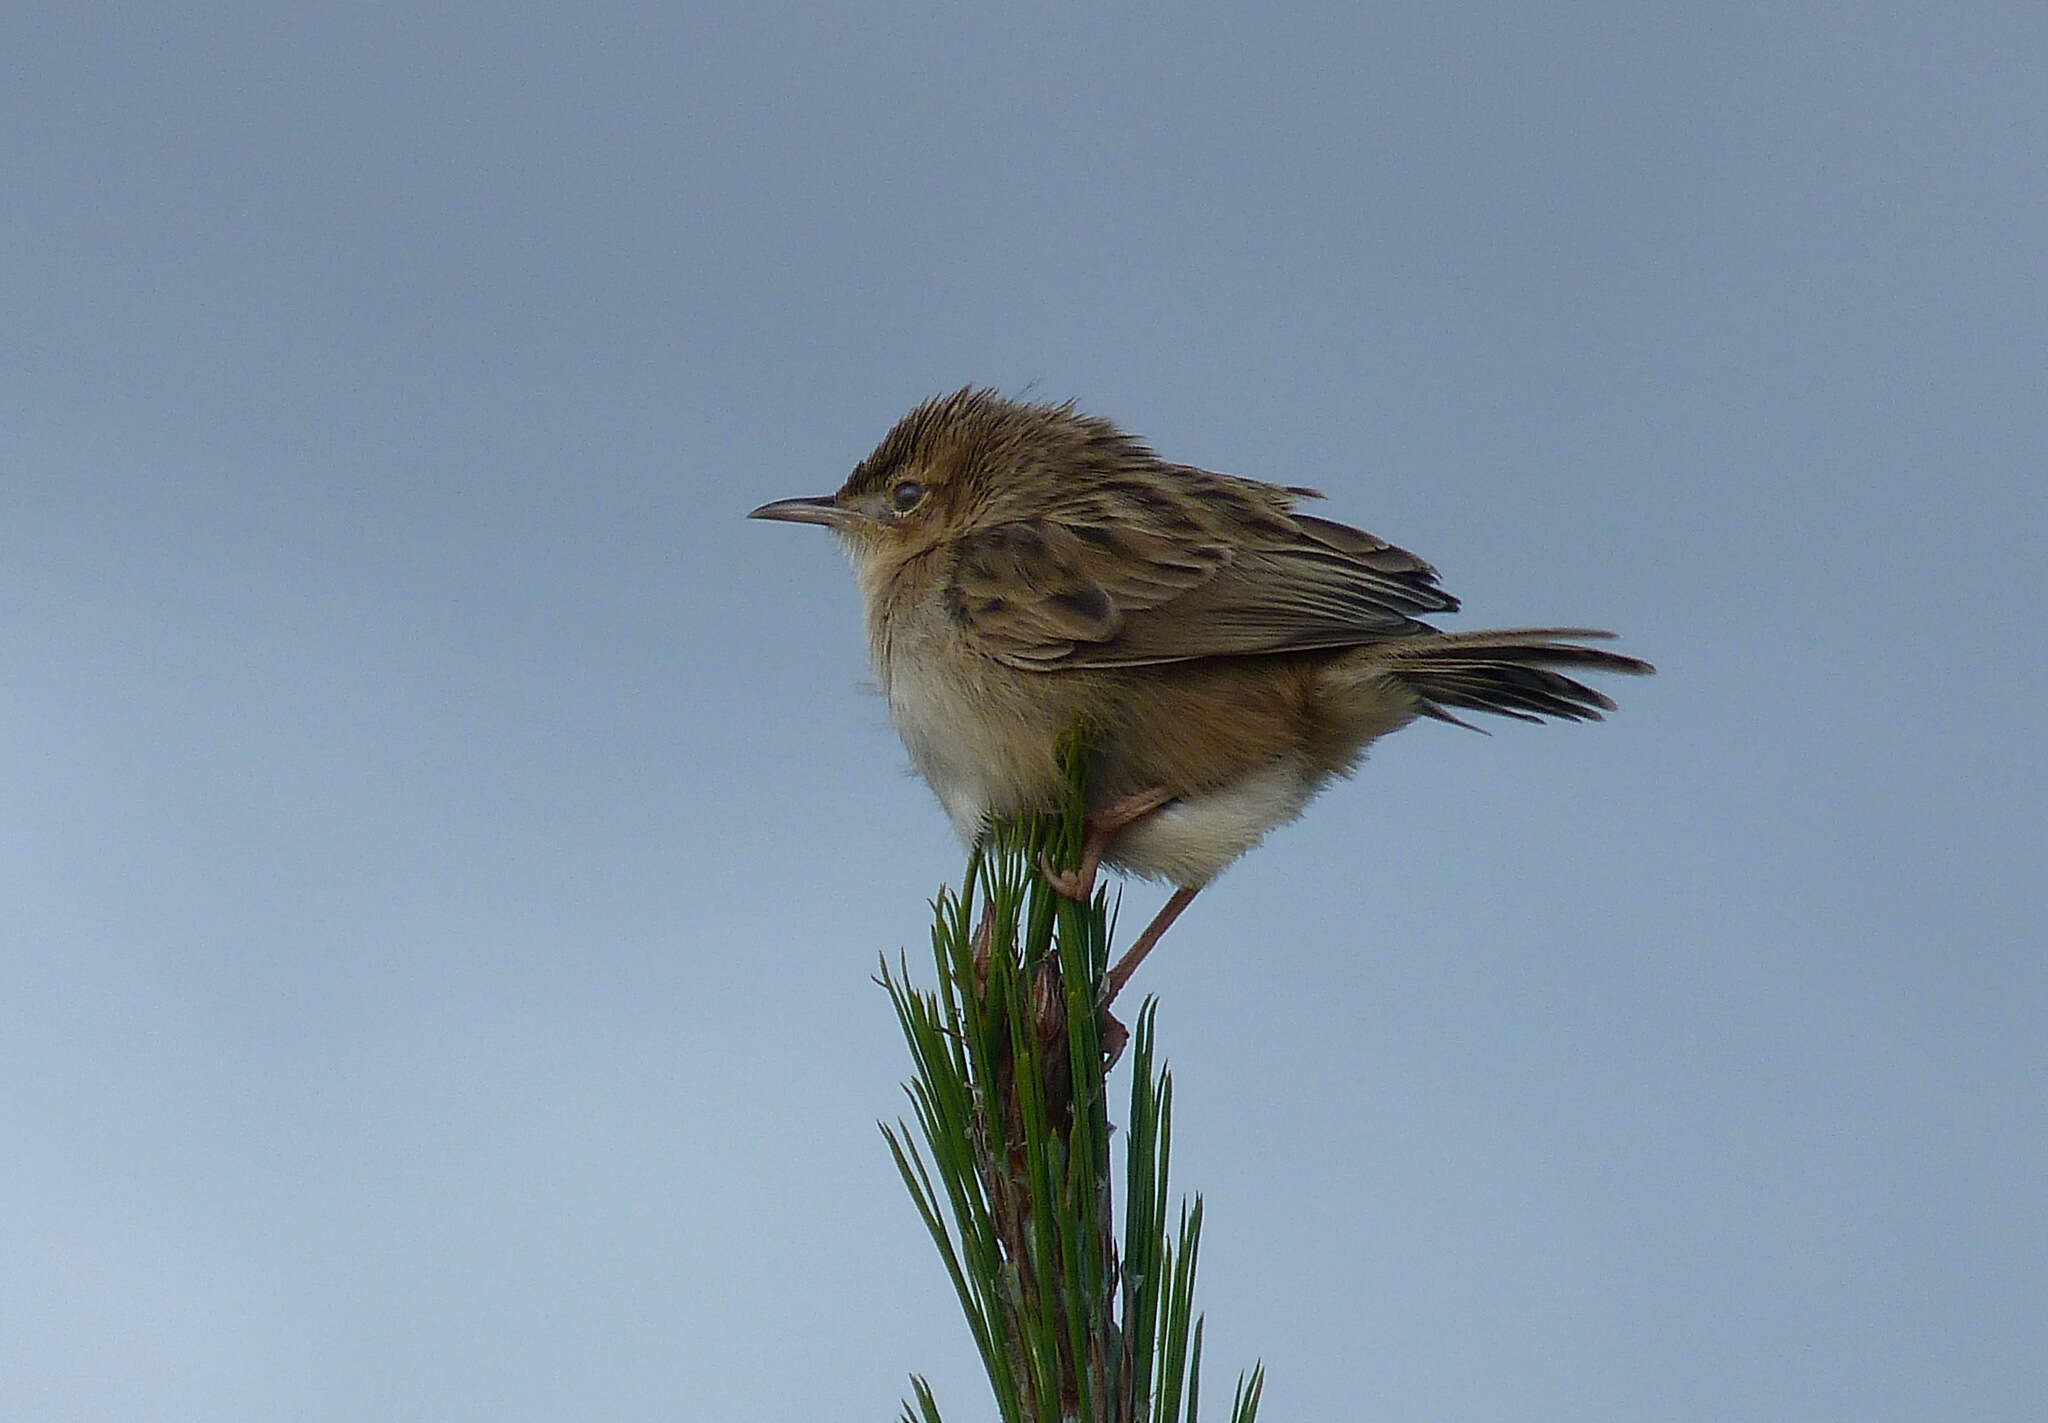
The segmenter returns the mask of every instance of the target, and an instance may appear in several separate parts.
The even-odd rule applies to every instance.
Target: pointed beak
[[[837,504],[833,496],[791,498],[770,502],[751,511],[747,517],[753,519],[814,524],[840,529],[850,526],[858,518],[853,512]]]

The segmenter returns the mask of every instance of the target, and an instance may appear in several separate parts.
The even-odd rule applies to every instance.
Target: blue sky
[[[1206,1194],[1209,1393],[1263,1357],[1273,1419],[2030,1419],[2048,1392],[2048,996],[2042,748],[2048,437],[2048,28],[2038,7],[870,7],[34,6],[10,22],[0,255],[0,1001],[0,1394],[18,1419],[890,1417],[914,1368],[956,1419],[987,1415],[968,1337],[876,1132],[908,1070],[873,964],[925,939],[925,902],[961,857],[867,687],[852,582],[822,534],[742,522],[766,498],[827,492],[910,404],[969,382],[1080,402],[1185,462],[1327,490],[1328,509],[1435,561],[1473,626],[1559,621],[1611,626],[1660,667],[1604,726],[1407,731],[1204,895],[1144,970],[1177,1080],[1179,1179]]]

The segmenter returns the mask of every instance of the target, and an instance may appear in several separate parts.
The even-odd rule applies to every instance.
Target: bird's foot
[[[1085,904],[1092,899],[1096,872],[1099,865],[1099,855],[1095,864],[1088,864],[1084,853],[1083,865],[1074,870],[1066,871],[1055,868],[1048,853],[1040,853],[1039,869],[1048,886],[1064,897]]]
[[[1119,831],[1172,802],[1177,796],[1164,786],[1155,786],[1123,796],[1102,807],[1089,811],[1085,821],[1086,832],[1079,865],[1072,871],[1061,870],[1053,866],[1045,854],[1041,854],[1039,867],[1048,885],[1063,896],[1084,903],[1092,899],[1096,875],[1109,840]]]

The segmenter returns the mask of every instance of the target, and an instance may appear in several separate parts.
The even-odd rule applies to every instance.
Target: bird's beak
[[[784,498],[762,505],[749,513],[747,518],[821,525],[842,530],[852,525],[859,518],[854,512],[837,504],[833,496]]]

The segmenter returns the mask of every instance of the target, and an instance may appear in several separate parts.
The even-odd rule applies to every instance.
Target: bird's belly
[[[1319,787],[1319,778],[1298,758],[1286,757],[1245,775],[1218,791],[1176,800],[1118,832],[1108,844],[1104,860],[1113,867],[1184,886],[1204,885],[1272,830],[1297,818]]]
[[[997,699],[987,690],[962,680],[933,675],[929,667],[900,656],[892,661],[884,689],[893,721],[917,772],[933,790],[964,843],[974,844],[988,819],[1056,807],[1063,787],[1052,755],[1053,737],[998,711]]]
[[[918,772],[936,795],[962,842],[972,846],[992,814],[993,798],[984,779],[973,772],[972,763],[944,754],[930,743],[914,737],[903,729],[903,739]]]

